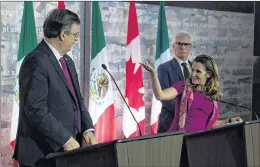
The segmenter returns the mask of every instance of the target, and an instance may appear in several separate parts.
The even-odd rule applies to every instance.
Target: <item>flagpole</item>
[[[91,48],[91,23],[92,6],[91,1],[86,1],[88,2],[83,2],[81,3],[85,3],[81,5],[83,10],[81,10],[81,18],[83,18],[84,19],[81,26],[80,33],[81,31],[80,38],[80,48],[80,55],[81,55],[80,59],[84,61],[80,61],[80,73],[83,75],[80,75],[80,85],[82,89],[82,93],[84,98],[84,103],[87,109],[89,106],[89,93],[90,73],[90,62]]]

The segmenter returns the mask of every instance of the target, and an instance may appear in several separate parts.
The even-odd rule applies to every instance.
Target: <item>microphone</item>
[[[143,134],[139,125],[136,119],[127,103],[118,86],[116,82],[113,77],[108,70],[106,65],[104,64],[102,64],[102,68],[107,71],[110,76],[115,84],[119,92],[127,107],[132,116],[138,127],[140,136],[143,136]]]
[[[257,120],[259,119],[257,114],[253,109],[243,106],[236,104],[224,101],[220,100],[219,101],[223,103],[224,103],[235,106],[242,108],[247,109],[253,112]]]

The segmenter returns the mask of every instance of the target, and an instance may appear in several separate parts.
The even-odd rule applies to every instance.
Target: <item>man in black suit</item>
[[[78,40],[80,19],[76,14],[66,9],[55,9],[47,17],[43,25],[43,30],[45,38],[40,42],[36,48],[25,57],[21,66],[19,76],[20,102],[20,110],[15,150],[13,158],[18,161],[21,167],[29,166],[32,167],[51,167],[55,166],[53,162],[44,158],[46,155],[53,152],[72,150],[80,147],[82,141],[88,144],[96,144],[97,142],[94,131],[92,120],[89,113],[84,105],[83,99],[80,90],[77,74],[74,63],[70,57],[66,53],[71,50],[73,43]]]
[[[175,57],[172,59],[158,66],[158,76],[162,89],[165,89],[170,87],[177,82],[181,81],[188,78],[190,73],[191,62],[188,60],[190,51],[191,49],[191,39],[190,35],[184,32],[181,32],[176,35],[174,44],[173,45],[173,49],[175,53]],[[162,133],[167,132],[167,131],[171,124],[174,118],[174,99],[172,100],[166,101],[162,101],[162,107],[161,112],[159,118],[158,133]]]

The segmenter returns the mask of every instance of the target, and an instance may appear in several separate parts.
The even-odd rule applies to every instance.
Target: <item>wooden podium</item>
[[[260,166],[260,120],[255,120],[257,121],[253,121],[245,122],[245,136],[246,142],[247,160],[247,166],[250,167],[256,167]]]
[[[187,146],[187,150],[189,167],[246,167],[246,152],[244,136],[244,123],[233,123],[221,127],[205,131],[195,133],[191,134],[186,134],[184,138]]]
[[[196,133],[184,134],[183,132],[167,133],[160,134],[127,139],[117,140],[90,146],[66,152],[48,154],[47,159],[55,159],[57,167],[84,167],[88,166],[93,167],[145,167],[149,166],[154,167],[247,167],[256,167],[260,166],[260,120],[241,123],[233,123],[217,128]]]
[[[180,165],[182,149],[183,138],[184,132],[177,132],[173,133],[166,133],[148,136],[118,140],[113,141],[90,146],[66,152],[48,154],[47,159],[55,159],[57,167],[87,167],[85,166],[94,167],[132,167],[136,166],[141,167],[153,166],[160,167],[170,166],[179,167]]]

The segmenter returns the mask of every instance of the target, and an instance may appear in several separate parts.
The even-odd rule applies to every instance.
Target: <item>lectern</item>
[[[245,123],[245,131],[247,155],[247,166],[250,167],[256,167],[260,166],[260,120],[256,120],[254,121],[250,121]]]
[[[55,159],[57,167],[122,167],[132,167],[136,166],[141,167],[154,166],[159,167],[172,166],[176,167],[180,166],[183,138],[183,132],[177,132],[173,133],[166,133],[154,135],[144,136],[133,138],[118,140],[113,141],[85,147],[70,151],[59,153],[53,153],[48,155],[46,159]]]
[[[246,167],[246,152],[244,136],[244,123],[232,123],[227,125],[217,128],[196,133],[190,134],[185,134],[185,139],[187,146],[187,150],[189,167]]]

